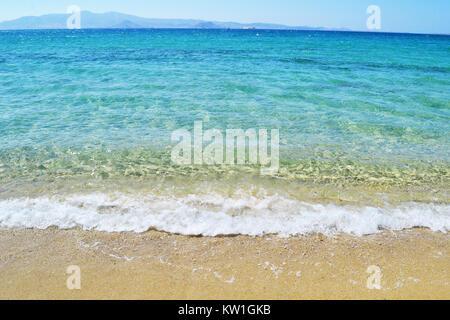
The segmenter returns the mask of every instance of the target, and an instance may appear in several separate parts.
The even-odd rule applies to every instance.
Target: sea
[[[110,232],[143,232],[154,230],[186,235],[205,236],[241,235],[260,236],[270,234],[288,237],[313,233],[362,235],[421,227],[445,233],[450,229],[450,36],[351,32],[266,30],[138,29],[82,30],[44,30],[0,31],[0,228],[74,228]],[[201,123],[204,131],[226,132],[231,129],[279,132],[279,168],[271,174],[261,174],[261,163],[177,163],[173,162],[174,132],[191,132],[193,145],[195,123]]]

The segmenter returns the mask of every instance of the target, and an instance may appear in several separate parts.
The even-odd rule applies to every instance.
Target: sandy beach
[[[448,235],[423,229],[412,229],[399,232],[386,231],[379,234],[362,237],[344,235],[331,238],[317,234],[300,237],[280,238],[276,236],[254,237],[243,236],[227,237],[190,237],[153,231],[140,234],[132,233],[109,233],[51,228],[47,230],[0,230],[0,299],[7,299],[450,299]],[[81,271],[81,290],[69,290],[66,285],[67,278],[66,269],[71,265],[79,266]],[[379,266],[381,273],[381,289],[367,289],[367,280],[372,275],[366,272],[370,265]]]

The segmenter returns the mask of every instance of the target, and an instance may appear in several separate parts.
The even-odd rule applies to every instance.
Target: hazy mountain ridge
[[[87,11],[81,11],[81,27],[89,29],[102,28],[131,28],[135,29],[142,28],[189,28],[212,29],[246,29],[250,28],[261,29],[277,29],[300,30],[328,30],[327,28],[298,26],[289,26],[277,24],[261,23],[251,23],[247,24],[232,22],[223,22],[188,19],[162,19],[146,18],[115,12],[99,13],[95,13]],[[70,14],[49,14],[40,16],[27,16],[8,21],[0,22],[0,30],[6,30],[37,29],[65,29],[67,20]]]

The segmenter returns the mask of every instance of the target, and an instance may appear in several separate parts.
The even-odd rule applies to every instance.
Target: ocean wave
[[[396,206],[371,207],[343,206],[335,204],[314,204],[286,198],[278,195],[256,197],[249,194],[241,193],[226,197],[218,194],[198,195],[189,195],[184,197],[160,196],[149,194],[132,195],[124,194],[98,194],[12,199],[0,201],[0,228],[29,228],[46,229],[53,226],[63,229],[80,228],[87,230],[114,232],[144,232],[150,229],[186,235],[218,236],[240,234],[254,236],[273,234],[284,236],[302,235],[312,233],[322,233],[328,235],[343,233],[359,236],[376,233],[384,229],[393,230],[401,230],[416,227],[423,227],[446,233],[450,228],[450,206],[445,205],[418,203],[411,202]]]

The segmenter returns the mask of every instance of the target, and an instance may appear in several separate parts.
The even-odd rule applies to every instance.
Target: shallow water
[[[68,199],[94,197],[96,201],[78,205],[95,207],[97,214],[117,193],[147,209],[135,217],[132,209],[115,228],[127,230],[127,219],[143,219],[136,229],[154,228],[188,233],[199,228],[199,221],[188,214],[192,210],[201,216],[205,214],[243,219],[254,216],[262,226],[254,232],[244,228],[245,223],[234,220],[225,233],[304,233],[310,231],[340,231],[358,234],[375,232],[379,228],[408,228],[416,225],[446,231],[450,224],[449,174],[450,170],[450,36],[325,32],[238,30],[55,30],[51,31],[0,31],[0,222],[0,226],[18,227],[48,225],[93,227],[69,216]],[[280,170],[273,177],[261,177],[259,166],[175,166],[170,157],[172,131],[183,128],[193,131],[194,121],[203,121],[204,129],[280,129]],[[255,197],[251,207],[266,204],[269,197],[281,197],[289,208],[248,210],[229,211],[225,209],[204,211],[204,199],[187,208],[183,201],[188,197],[208,197],[218,197],[236,203]],[[147,222],[161,214],[150,201],[156,196],[179,203],[161,224]],[[343,212],[346,224],[313,221],[311,207],[325,206],[321,214]],[[184,214],[190,229],[175,228],[172,219]],[[218,219],[201,218],[210,230],[217,230]],[[282,223],[289,223],[286,213],[303,224],[288,228]],[[411,215],[411,219],[395,220],[393,211]],[[354,212],[368,220],[356,227]],[[371,207],[386,219],[370,219]],[[28,198],[51,202],[48,206],[28,202]],[[273,229],[274,219],[284,226]]]

